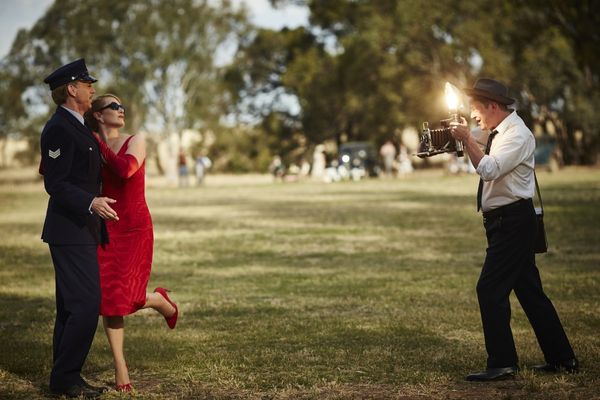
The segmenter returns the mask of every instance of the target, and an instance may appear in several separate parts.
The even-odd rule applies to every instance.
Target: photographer
[[[482,78],[477,81],[472,89],[464,89],[471,101],[471,116],[483,131],[490,131],[485,151],[481,149],[469,130],[466,120],[451,124],[452,137],[461,141],[480,177],[477,199],[478,210],[482,210],[488,245],[485,260],[477,285],[477,291],[488,358],[486,371],[468,375],[466,379],[470,381],[492,381],[513,377],[518,370],[518,359],[510,325],[510,309],[509,294],[514,291],[532,326],[545,358],[546,364],[534,366],[534,370],[548,372],[578,372],[578,363],[552,302],[545,295],[535,261],[534,244],[537,227],[535,211],[532,200],[535,188],[534,173],[535,138],[515,111],[506,107],[514,103],[514,99],[508,97],[508,90],[503,84],[495,80]]]

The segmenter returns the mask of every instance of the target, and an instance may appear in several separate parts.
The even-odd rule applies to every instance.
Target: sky
[[[4,57],[9,51],[16,34],[19,29],[23,28],[27,29],[31,28],[40,17],[41,17],[55,0],[0,0],[0,58]],[[262,27],[278,29],[284,26],[291,28],[306,24],[308,19],[308,11],[305,7],[289,6],[283,9],[273,9],[268,0],[236,0],[239,2],[244,2],[250,10],[252,23]]]

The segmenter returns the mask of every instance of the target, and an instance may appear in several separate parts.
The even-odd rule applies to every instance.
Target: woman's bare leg
[[[158,293],[152,292],[154,293],[147,293],[146,298],[146,303],[143,308],[152,308],[158,312],[162,315],[167,318],[171,316],[175,313],[175,308],[170,304],[167,301],[163,296]]]
[[[121,316],[109,317],[103,316],[103,324],[113,356],[115,371],[115,381],[116,385],[130,384],[130,380],[124,354],[124,318]]]

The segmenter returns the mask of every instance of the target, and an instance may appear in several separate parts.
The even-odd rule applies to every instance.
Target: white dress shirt
[[[485,155],[481,160],[476,170],[484,182],[482,194],[482,211],[486,212],[522,199],[533,198],[535,189],[534,170],[534,162],[535,140],[532,133],[514,110],[494,129],[498,132],[493,139],[489,155]]]

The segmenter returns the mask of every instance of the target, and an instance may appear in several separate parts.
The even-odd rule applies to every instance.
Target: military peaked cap
[[[62,85],[75,81],[81,81],[91,83],[98,81],[93,76],[89,75],[84,59],[81,58],[58,68],[44,79],[44,83],[49,84],[51,91]]]

